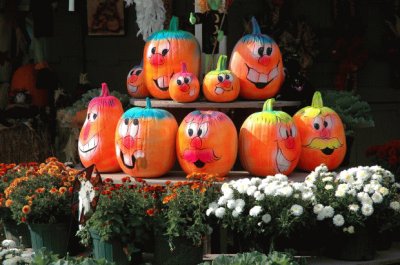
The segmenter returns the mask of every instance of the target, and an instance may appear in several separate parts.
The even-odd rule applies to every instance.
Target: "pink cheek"
[[[89,121],[84,128],[83,131],[83,140],[86,141],[89,135],[91,125]]]

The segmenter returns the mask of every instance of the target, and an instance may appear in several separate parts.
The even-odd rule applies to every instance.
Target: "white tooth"
[[[125,165],[132,166],[132,161],[131,157],[127,154],[123,154],[123,157]]]
[[[267,83],[268,81],[268,76],[265,74],[260,74],[259,82],[263,83]]]
[[[132,93],[136,93],[138,89],[138,87],[136,86],[128,85],[129,91]]]
[[[276,158],[277,162],[278,170],[282,173],[288,170],[290,166],[290,161],[286,160],[284,156],[283,155],[282,151],[279,149],[278,148],[278,153]]]
[[[84,145],[82,150],[85,151],[89,149],[89,143],[85,144],[87,145]]]
[[[134,152],[134,156],[136,159],[141,158],[145,157],[144,156],[144,152],[141,150],[137,150],[139,151]]]
[[[118,157],[120,157],[120,149],[118,144],[116,142],[115,149],[117,158]]]
[[[220,88],[221,87],[216,87],[215,92],[217,95],[220,95],[224,93],[224,89]]]
[[[269,80],[271,80],[278,76],[279,72],[277,67],[275,67],[269,74]]]
[[[194,88],[193,88],[189,90],[189,96],[193,96],[195,93],[195,92]]]
[[[253,82],[258,82],[259,73],[253,69],[250,69],[247,76],[248,79]]]
[[[92,138],[89,143],[89,149],[96,147],[95,146],[94,138]]]

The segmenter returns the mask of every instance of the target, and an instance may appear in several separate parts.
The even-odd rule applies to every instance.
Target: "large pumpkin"
[[[92,99],[89,103],[87,111],[86,119],[80,132],[78,146],[79,156],[83,166],[87,167],[94,164],[99,172],[115,172],[120,170],[115,153],[114,140],[115,130],[119,119],[123,113],[123,108],[121,102],[115,97],[110,95],[106,83],[102,83],[102,88],[101,95]]]
[[[188,114],[179,126],[176,144],[178,160],[183,170],[188,174],[195,172],[218,174],[223,177],[230,171],[233,166],[237,156],[237,134],[235,126],[229,117],[223,113],[216,111],[201,111],[197,110]]]
[[[240,130],[239,139],[239,154],[241,162],[244,168],[254,175],[260,176],[273,175],[277,173],[290,174],[295,168],[299,159],[301,150],[301,141],[295,125],[290,115],[282,111],[277,111],[273,110],[274,99],[273,98],[266,101],[261,112],[254,113],[245,120]]]
[[[115,134],[115,150],[119,164],[124,172],[135,177],[151,178],[161,176],[169,171],[172,167],[176,159],[175,146],[176,135],[178,126],[174,116],[167,111],[160,109],[151,108],[150,99],[146,98],[147,104],[146,108],[135,107],[130,109],[123,114],[118,124]]]
[[[170,99],[169,88],[169,82],[174,73],[180,72],[181,66],[181,62],[185,62],[187,65],[188,71],[198,76],[200,69],[200,50],[199,45],[195,37],[189,32],[178,30],[178,17],[173,17],[170,22],[169,29],[160,31],[154,33],[148,38],[144,48],[143,58],[145,77],[145,83],[148,90],[153,97],[161,99]]]
[[[144,98],[150,95],[145,85],[144,80],[144,75],[143,68],[142,64],[140,65],[134,66],[129,72],[127,76],[127,82],[126,82],[128,94],[132,97],[137,98]]]
[[[227,102],[235,100],[239,96],[240,86],[239,81],[235,74],[234,74],[229,70],[226,69],[227,59],[227,55],[220,55],[217,65],[216,69],[206,74],[203,81],[203,93],[207,100],[215,102]]]
[[[254,17],[252,19],[253,33],[242,37],[235,46],[232,52],[229,68],[240,80],[240,96],[246,99],[266,99],[275,96],[279,90],[284,80],[284,74],[282,58],[280,50],[275,41],[267,35],[261,34],[259,26]]]
[[[298,127],[301,138],[302,150],[298,166],[301,169],[311,171],[317,166],[323,163],[331,170],[337,168],[343,161],[346,151],[346,141],[343,123],[337,113],[332,109],[323,106],[323,101],[320,92],[316,91],[314,94],[311,106],[304,107],[294,115],[294,121]]]
[[[178,102],[190,102],[194,101],[198,98],[200,90],[200,86],[198,78],[194,74],[187,71],[186,63],[182,62],[182,67],[181,72],[174,74],[170,81],[169,85],[169,89],[170,95],[172,99]]]

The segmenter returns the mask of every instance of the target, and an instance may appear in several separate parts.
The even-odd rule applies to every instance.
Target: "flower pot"
[[[68,238],[69,237],[68,230],[69,227],[67,223],[61,223],[57,224],[30,224],[28,225],[31,237],[32,247],[35,252],[39,250],[44,247],[48,250],[52,252],[61,256],[65,256],[67,254]]]
[[[156,235],[155,240],[154,252],[154,256],[153,265],[196,265],[202,262],[203,256],[203,250],[202,246],[193,246],[192,241],[185,238],[178,237],[174,239],[173,243],[175,247],[173,251],[171,251],[166,237],[162,236]]]
[[[373,233],[369,233],[367,228],[358,227],[355,234],[350,234],[341,232],[331,233],[327,238],[326,250],[324,254],[335,259],[351,261],[358,261],[373,260],[375,256],[375,245]]]
[[[31,238],[29,232],[28,226],[25,224],[16,224],[16,222],[12,220],[2,220],[4,231],[4,232],[6,239],[14,240],[17,244],[22,243],[24,247],[31,248]],[[22,242],[20,242],[20,239],[22,239]]]
[[[92,238],[93,246],[93,255],[95,259],[99,259],[103,258],[111,262],[114,262],[119,265],[124,265],[129,264],[128,258],[124,252],[121,242],[118,240],[107,241],[103,241],[98,233],[94,230],[90,229],[90,234]]]
[[[377,251],[387,250],[391,248],[393,240],[393,234],[392,236],[393,231],[385,230],[387,231],[381,232],[376,234],[375,239],[375,247]]]

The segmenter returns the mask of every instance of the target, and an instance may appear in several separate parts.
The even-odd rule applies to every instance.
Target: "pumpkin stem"
[[[275,99],[273,98],[269,98],[271,99],[266,100],[263,106],[263,109],[261,110],[266,111],[273,111],[273,106],[275,102]]]
[[[261,31],[258,23],[254,16],[251,19],[252,26],[253,32],[252,30],[252,34],[261,34]]]
[[[181,72],[183,73],[187,73],[187,66],[185,62],[182,62],[181,65]]]
[[[103,97],[109,96],[110,94],[107,84],[105,83],[106,82],[102,83],[102,90],[100,96]]]
[[[311,106],[315,108],[320,108],[324,107],[322,97],[320,92],[318,91],[316,91],[313,96],[312,101],[312,102]]]
[[[227,56],[225,55],[220,55],[218,61],[216,70],[219,71],[221,71],[226,70],[227,60]]]
[[[149,97],[146,97],[146,109],[152,108],[151,107],[151,102]]]
[[[175,16],[172,16],[171,21],[170,19],[169,30],[172,31],[178,31],[179,27],[179,18]]]

